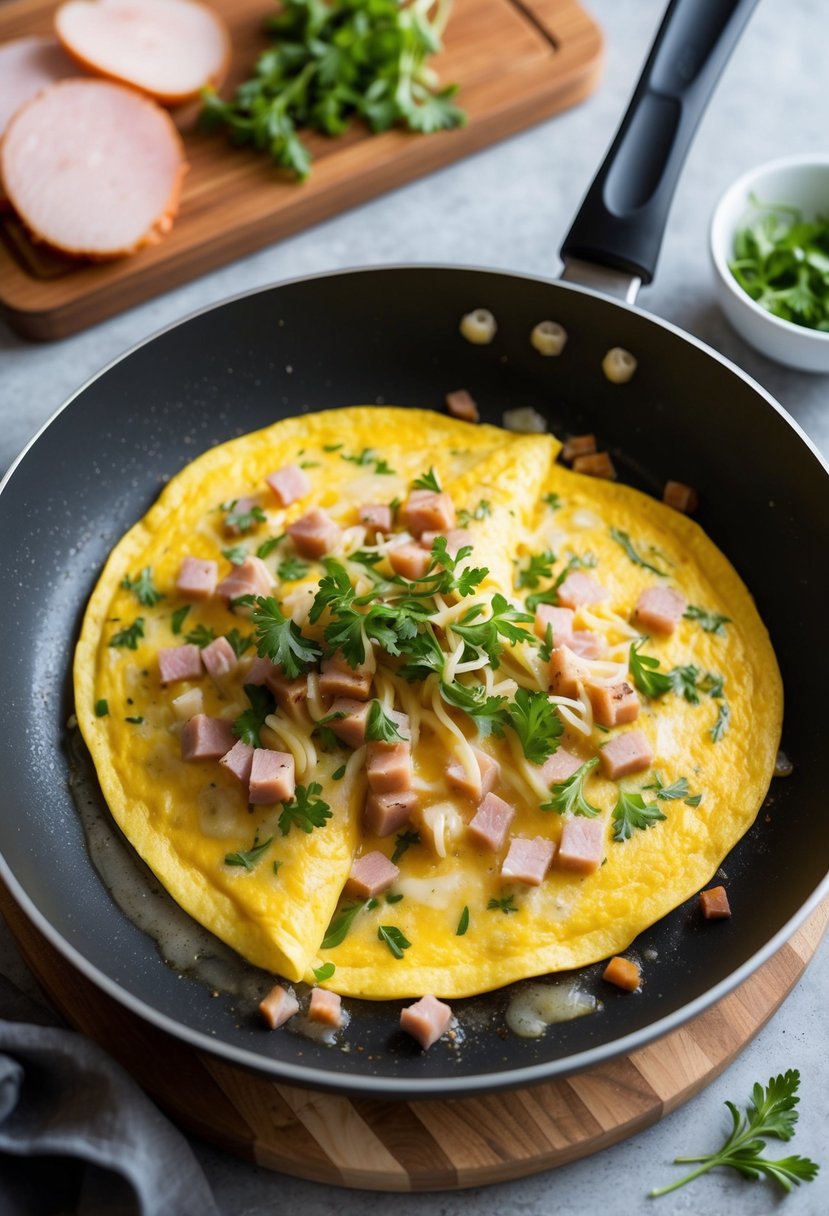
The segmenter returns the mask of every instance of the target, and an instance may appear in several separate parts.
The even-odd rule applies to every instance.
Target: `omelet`
[[[625,949],[638,934],[704,886],[756,817],[773,773],[782,720],[783,688],[769,638],[748,591],[728,561],[693,521],[630,487],[574,473],[557,461],[561,445],[550,435],[521,435],[413,409],[365,406],[285,420],[207,451],[170,481],[149,513],[114,547],[88,605],[74,661],[76,714],[108,804],[123,833],[182,908],[252,963],[292,982],[303,980],[364,999],[473,995],[521,979],[589,964]]]

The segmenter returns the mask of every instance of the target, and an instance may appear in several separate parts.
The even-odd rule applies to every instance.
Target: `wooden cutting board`
[[[635,1052],[574,1076],[529,1088],[463,1099],[399,1102],[340,1096],[278,1084],[184,1045],[129,1013],[71,967],[28,921],[0,883],[0,907],[34,975],[69,1023],[98,1041],[182,1127],[225,1150],[270,1169],[319,1182],[380,1191],[424,1191],[457,1189],[503,1182],[568,1163],[638,1133],[678,1107],[721,1073],[772,1016],[805,970],[829,921],[829,901],[825,901],[778,953],[731,994],[671,1034]]]
[[[457,0],[446,33],[444,52],[433,61],[443,83],[459,83],[459,101],[470,119],[465,129],[426,136],[394,131],[371,137],[357,126],[339,139],[309,136],[314,162],[311,179],[302,185],[290,180],[259,154],[229,147],[225,135],[208,135],[194,128],[195,107],[180,115],[189,165],[178,218],[169,236],[127,258],[103,264],[77,264],[35,246],[12,213],[0,214],[0,304],[10,324],[25,337],[47,340],[63,337],[208,271],[472,153],[586,98],[598,82],[603,41],[598,27],[575,0]],[[222,91],[226,95],[246,76],[259,53],[268,45],[261,26],[274,0],[212,0],[230,26],[234,50],[231,73]],[[49,33],[56,0],[13,0],[0,5],[0,42],[28,34]]]

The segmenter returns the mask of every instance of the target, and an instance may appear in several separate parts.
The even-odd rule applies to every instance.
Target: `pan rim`
[[[277,1081],[336,1093],[410,1100],[434,1098],[448,1095],[461,1097],[536,1084],[584,1071],[664,1037],[727,995],[776,953],[829,893],[829,872],[789,920],[758,950],[721,982],[669,1015],[623,1037],[567,1057],[496,1073],[480,1073],[462,1078],[425,1078],[414,1081],[385,1077],[325,1073],[312,1067],[271,1059],[197,1031],[121,988],[60,933],[23,889],[0,852],[0,876],[22,912],[69,963],[119,1004],[164,1032],[198,1050]],[[596,290],[559,279],[494,268],[440,264],[399,263],[356,267],[299,276],[234,294],[196,310],[139,340],[83,382],[44,422],[13,461],[0,482],[0,495],[40,438],[65,410],[101,377],[149,343],[196,318],[246,298],[308,282],[376,273],[460,273],[522,280],[576,292],[632,312],[687,342],[743,380],[790,426],[827,474],[829,464],[803,429],[775,398],[747,373],[699,339],[641,307],[610,298]]]

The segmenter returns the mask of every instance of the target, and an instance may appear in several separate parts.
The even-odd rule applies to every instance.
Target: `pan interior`
[[[825,563],[815,559],[828,549],[824,467],[790,424],[751,382],[695,343],[639,312],[559,284],[469,270],[412,268],[375,270],[306,280],[246,296],[196,316],[140,347],[86,386],[39,437],[10,475],[0,497],[0,526],[5,562],[0,575],[0,607],[7,644],[1,653],[5,812],[0,821],[0,850],[26,907],[49,926],[54,942],[116,996],[174,1033],[272,1075],[310,1084],[403,1095],[458,1093],[558,1075],[646,1039],[664,1019],[679,1019],[742,968],[814,897],[829,868],[829,825],[820,813],[824,784],[819,764],[821,721],[814,711],[821,675],[803,640],[818,639],[827,592]],[[469,1029],[459,1049],[420,1054],[396,1032],[398,1003],[360,1003],[348,1037],[364,1050],[337,1051],[294,1034],[265,1034],[240,996],[212,999],[207,986],[164,965],[153,941],[118,907],[90,861],[84,830],[69,788],[70,659],[86,599],[113,543],[150,505],[167,478],[207,447],[286,416],[353,403],[389,403],[441,409],[446,392],[463,387],[473,393],[487,421],[500,422],[503,410],[532,405],[560,437],[594,430],[612,455],[621,479],[659,497],[668,477],[694,485],[703,503],[697,518],[751,588],[777,651],[787,696],[783,744],[795,771],[774,784],[754,826],[724,864],[734,916],[727,922],[699,924],[693,900],[637,938],[636,950],[648,960],[644,989],[633,997],[600,984],[598,967],[585,969],[581,985],[603,995],[600,1013],[551,1028],[540,1040],[501,1037],[507,992],[455,1003],[460,1022]],[[544,318],[563,323],[570,337],[562,357],[544,360],[529,344],[530,329]],[[476,307],[490,308],[499,323],[495,341],[473,347],[458,334],[460,316]],[[635,353],[639,368],[629,385],[611,385],[600,371],[603,354],[617,344]]]

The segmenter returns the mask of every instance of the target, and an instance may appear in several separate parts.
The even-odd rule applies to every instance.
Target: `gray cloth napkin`
[[[203,1174],[187,1142],[117,1063],[89,1039],[58,1026],[47,1010],[35,1004],[4,977],[0,975],[0,1216],[215,1216],[219,1213]]]

